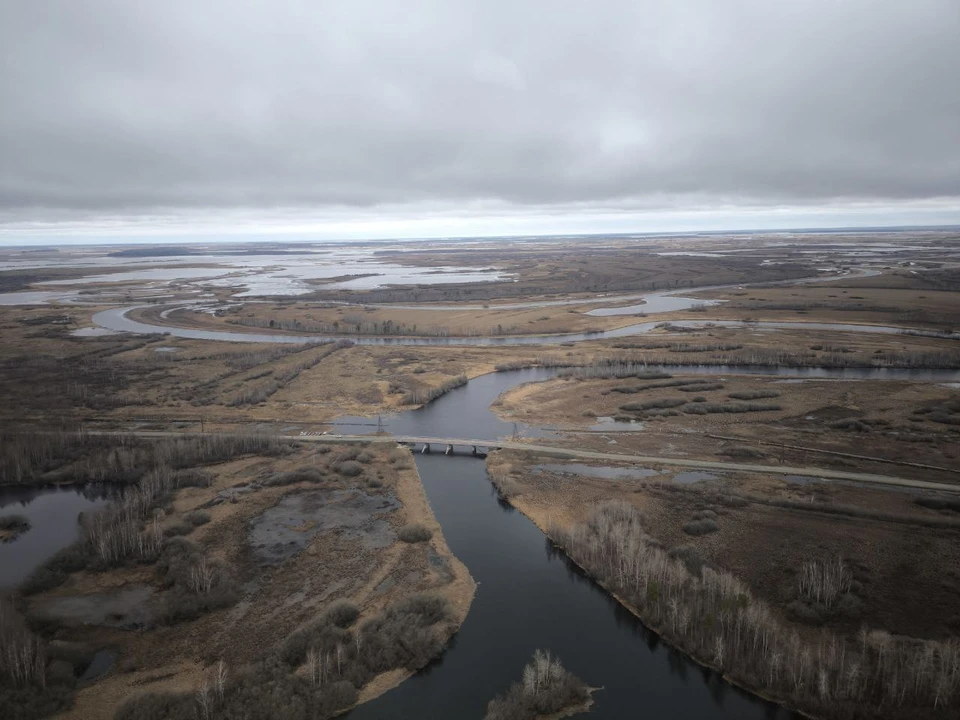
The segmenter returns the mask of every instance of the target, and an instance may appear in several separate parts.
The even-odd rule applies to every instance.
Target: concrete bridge
[[[456,447],[471,448],[471,454],[481,455],[480,447],[492,450],[507,449],[560,458],[609,461],[648,466],[662,466],[692,468],[718,471],[760,473],[779,475],[787,475],[940,491],[960,494],[960,484],[934,482],[867,473],[842,471],[823,468],[738,463],[655,456],[632,455],[547,446],[510,440],[493,440],[391,435],[351,435],[321,434],[322,435],[280,436],[286,439],[332,443],[385,443],[420,446],[420,452],[431,452],[433,448],[445,447],[445,454],[451,454]]]
[[[518,450],[556,458],[595,460],[650,466],[681,467],[720,471],[790,475],[880,485],[904,487],[960,494],[960,484],[927,481],[877,474],[841,471],[824,468],[737,463],[669,457],[609,453],[526,443],[512,440],[494,440],[413,436],[313,434],[273,436],[283,440],[337,444],[352,443],[399,444],[426,447],[442,447],[450,454],[457,447],[476,449],[479,457],[482,448]],[[87,431],[92,435],[133,435],[141,437],[192,437],[221,434],[213,432],[204,433],[175,431],[137,430],[133,431]]]

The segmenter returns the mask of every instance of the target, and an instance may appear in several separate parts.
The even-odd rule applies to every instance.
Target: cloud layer
[[[611,206],[640,212],[688,206],[825,205],[840,202],[890,203],[960,197],[960,4],[955,0],[783,0],[545,1],[246,0],[177,0],[143,3],[121,0],[11,0],[0,7],[0,219],[18,224],[79,218],[165,216],[282,208],[376,216],[376,207],[452,209],[489,204],[523,213]]]

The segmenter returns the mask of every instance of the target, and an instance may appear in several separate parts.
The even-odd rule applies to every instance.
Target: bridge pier
[[[424,446],[421,451],[421,454],[429,454],[430,452],[430,444],[428,443],[424,443]]]
[[[477,456],[478,454],[478,450],[476,445],[472,446],[472,454],[473,456]]]
[[[452,444],[448,444],[445,451],[445,455],[449,455],[453,453],[453,449],[454,449]]]

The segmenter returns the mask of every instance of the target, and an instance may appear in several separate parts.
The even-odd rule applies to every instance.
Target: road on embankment
[[[379,443],[429,444],[444,447],[448,445],[467,447],[481,447],[516,450],[554,457],[618,462],[648,466],[655,465],[722,471],[786,475],[933,491],[960,493],[960,484],[941,483],[884,475],[843,471],[822,468],[779,465],[761,465],[670,457],[601,452],[527,443],[518,441],[383,435],[277,435],[278,439],[301,442],[338,444],[345,443]],[[132,435],[144,437],[197,437],[200,433],[165,431],[89,431],[92,435]],[[206,435],[215,435],[219,433],[202,433]]]

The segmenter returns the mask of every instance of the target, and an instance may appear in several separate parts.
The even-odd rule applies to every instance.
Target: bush
[[[233,605],[239,597],[238,587],[230,567],[225,561],[217,558],[207,558],[195,544],[181,537],[174,537],[166,542],[156,566],[161,573],[164,585],[170,588],[164,595],[163,606],[158,615],[159,621],[171,624],[196,618],[205,613]]]
[[[717,523],[711,519],[700,519],[690,521],[683,525],[682,530],[688,534],[697,536],[711,533],[719,530]]]
[[[777,404],[744,403],[730,402],[725,404],[713,403],[704,403],[683,408],[685,413],[701,415],[712,414],[757,412],[774,411],[778,411],[783,408]]]
[[[204,525],[210,522],[211,517],[209,513],[203,510],[195,510],[185,514],[184,519],[186,522],[196,527]]]
[[[699,576],[702,569],[706,563],[705,559],[698,548],[693,545],[681,545],[670,549],[667,557],[680,559],[685,565],[687,569],[692,575]]]
[[[704,383],[700,384],[695,384],[683,387],[678,387],[677,390],[684,392],[703,392],[723,389],[724,385],[721,383]]]
[[[915,499],[915,504],[931,509],[938,510],[948,510],[960,512],[960,498],[950,498],[921,496]]]
[[[336,471],[344,477],[358,477],[364,472],[364,468],[359,462],[351,460],[338,463],[336,466]]]
[[[575,707],[584,703],[589,697],[589,690],[583,682],[564,669],[559,660],[551,657],[550,653],[537,650],[532,661],[523,669],[522,682],[513,684],[506,694],[497,696],[488,705],[484,720],[533,720],[538,717],[556,714],[563,710]]]
[[[388,607],[384,614],[362,624],[360,628],[361,644],[364,648],[363,661],[368,670],[374,674],[397,668],[416,670],[425,665],[442,650],[443,643],[434,627],[448,620],[452,615],[448,599],[441,596],[423,593],[406,598]]]
[[[197,717],[196,712],[196,705],[192,695],[172,693],[147,693],[132,697],[121,705],[114,715],[114,720],[193,720]]]
[[[522,491],[522,487],[519,482],[508,476],[500,474],[495,475],[491,474],[489,478],[500,496],[506,500],[518,494]]]
[[[12,515],[0,516],[0,541],[5,542],[11,542],[30,529],[31,526],[29,520],[24,515]]]
[[[187,521],[182,521],[173,524],[164,529],[164,534],[167,537],[184,536],[188,535],[194,530],[195,526]]]
[[[765,457],[765,454],[759,450],[745,446],[729,446],[718,451],[717,454],[730,457],[739,458],[746,458],[757,459]]]
[[[323,473],[318,469],[314,467],[302,467],[294,471],[285,471],[272,473],[266,476],[262,479],[262,483],[267,486],[284,486],[301,482],[320,483],[325,479]]]
[[[174,483],[176,487],[210,487],[215,477],[213,473],[209,471],[197,468],[190,468],[177,471],[174,475]]]
[[[645,402],[632,402],[621,405],[618,409],[629,411],[644,411],[654,409],[662,409],[673,408],[685,405],[687,401],[681,398],[665,398],[663,399],[653,400]]]
[[[414,543],[427,542],[433,537],[433,531],[424,525],[419,523],[403,525],[397,533],[399,539],[404,542],[413,544]]]
[[[754,391],[740,391],[727,394],[729,398],[740,400],[751,400],[780,397],[781,393],[773,390],[758,390]]]
[[[346,628],[353,624],[359,616],[359,611],[356,605],[346,600],[341,600],[332,604],[326,613],[326,617],[337,627]]]

